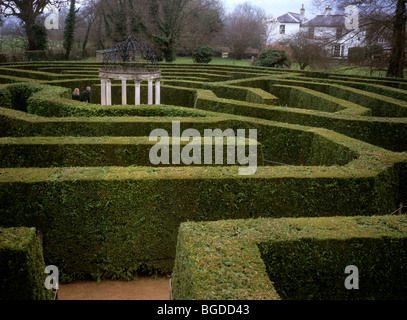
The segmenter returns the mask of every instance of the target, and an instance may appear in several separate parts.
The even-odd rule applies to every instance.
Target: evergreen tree
[[[63,46],[66,52],[66,58],[68,61],[70,53],[72,49],[74,39],[74,35],[76,20],[76,15],[77,11],[75,8],[75,0],[71,0],[69,13],[66,19],[65,25],[64,36]]]
[[[47,32],[47,31],[44,25],[42,24],[35,24],[33,27],[33,31],[35,38],[36,49],[39,50],[47,50],[48,41]]]

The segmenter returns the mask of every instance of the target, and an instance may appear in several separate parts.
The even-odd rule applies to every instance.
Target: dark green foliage
[[[71,0],[70,3],[70,8],[65,22],[64,37],[63,46],[65,50],[65,56],[66,60],[69,60],[69,56],[73,46],[75,30],[76,18],[76,14],[77,10],[75,8],[75,0]]]
[[[97,278],[121,277],[128,278],[124,272],[133,272],[143,267],[169,273],[173,266],[178,226],[181,222],[238,218],[243,219],[262,216],[270,217],[339,215],[350,212],[354,214],[380,214],[389,212],[394,206],[387,201],[394,195],[381,193],[373,204],[368,199],[377,192],[372,180],[331,179],[330,186],[322,179],[295,179],[291,178],[247,180],[232,178],[217,179],[213,180],[195,175],[195,179],[155,179],[164,172],[153,168],[140,170],[130,168],[111,171],[108,179],[108,169],[70,169],[78,179],[62,180],[70,175],[67,170],[55,169],[46,173],[55,181],[38,181],[30,183],[9,182],[1,184],[0,197],[2,203],[0,223],[7,226],[19,225],[34,226],[44,233],[44,246],[46,263],[57,265],[65,277],[74,279],[91,275]],[[34,175],[35,169],[29,169],[26,174]],[[215,174],[221,174],[222,170],[210,170]],[[185,174],[194,175],[190,168]],[[335,202],[333,196],[342,200]],[[140,179],[143,175],[149,179]]]
[[[398,239],[384,238],[379,239],[369,238],[335,240],[303,239],[299,241],[291,241],[263,243],[259,247],[265,262],[269,276],[282,299],[307,300],[313,299],[318,300],[342,300],[373,299],[377,300],[390,299],[407,299],[407,275],[405,271],[407,267],[407,238]],[[345,268],[350,265],[358,266],[360,290],[347,290],[343,283],[348,275],[344,273]]]
[[[407,237],[407,216],[387,216],[372,216],[312,218],[256,219],[182,223],[179,231],[175,264],[172,280],[172,295],[174,300],[205,300],[210,299],[231,300],[262,299],[281,300],[337,300],[406,299],[407,295]],[[352,265],[358,268],[359,289],[349,290],[344,286],[347,277],[356,274],[345,273],[346,267]]]
[[[28,50],[24,52],[26,56],[30,61],[43,61],[47,60],[47,55],[45,50]]]
[[[6,100],[4,100],[5,104],[2,106],[8,106],[13,109],[27,112],[28,102],[29,98],[31,97],[33,93],[40,91],[43,87],[35,83],[31,84],[23,83],[25,84],[15,84],[8,86],[1,90],[5,96]]]
[[[182,0],[164,1],[153,0],[149,5],[149,33],[157,50],[157,55],[162,57],[167,62],[171,62],[175,61],[176,50],[178,46],[182,30],[184,26],[187,7],[187,2]]]
[[[44,283],[46,276],[44,272],[45,266],[39,241],[34,228],[4,228],[0,227],[0,271],[1,275],[0,290],[0,300],[52,300],[52,292],[44,287]]]
[[[2,66],[0,79],[5,85],[0,86],[0,158],[0,226],[33,226],[44,234],[44,250],[46,263],[57,265],[66,281],[88,277],[131,279],[141,270],[170,272],[177,270],[179,282],[196,299],[195,292],[210,292],[198,298],[227,299],[252,297],[274,299],[279,297],[272,287],[257,245],[263,243],[264,258],[269,255],[270,240],[278,239],[294,248],[298,238],[288,237],[309,231],[308,238],[317,239],[321,231],[332,232],[330,240],[309,244],[311,255],[323,253],[336,263],[333,253],[342,245],[337,230],[354,232],[336,216],[387,216],[399,206],[400,202],[407,203],[407,154],[390,152],[360,141],[396,151],[407,151],[406,100],[407,81],[367,78],[256,67],[162,64],[161,101],[166,104],[134,106],[134,85],[128,84],[128,106],[121,105],[120,81],[113,81],[112,92],[113,106],[100,106],[99,63],[67,63],[25,63]],[[257,129],[260,151],[257,172],[252,176],[239,176],[237,166],[153,166],[148,158],[148,137],[152,130],[160,128],[171,132],[174,116],[181,122],[181,130],[196,129],[202,136],[205,129]],[[263,219],[257,229],[250,229],[251,218],[291,218],[293,225],[301,217],[309,217],[302,226],[273,225],[269,230]],[[375,252],[388,251],[401,266],[404,262],[395,250],[406,242],[395,241],[395,245],[375,240],[363,245]],[[215,221],[213,225],[221,231],[213,233],[200,226],[189,234],[180,224],[188,221]],[[71,100],[71,91],[78,86],[82,92],[88,84],[92,87],[92,103],[87,104]],[[195,238],[200,244],[196,247],[209,261],[197,266],[200,260],[188,259],[191,250],[186,238]],[[393,224],[387,220],[373,219],[363,223],[388,227],[384,235],[396,239],[390,230],[399,230],[404,222]],[[309,227],[317,217],[327,217],[325,222],[314,228]],[[173,269],[176,253],[188,266],[179,265]],[[141,88],[143,104],[148,99],[145,82]],[[201,285],[209,281],[213,287],[205,291]],[[228,219],[246,219],[242,222],[227,224]],[[259,235],[251,248],[244,246]],[[182,230],[178,247],[176,252],[178,230]],[[216,254],[225,258],[219,266]],[[352,248],[361,243],[346,242]],[[207,272],[204,276],[194,276],[202,271]],[[284,256],[280,261],[293,261]],[[253,296],[246,293],[258,290]]]
[[[48,45],[47,30],[44,24],[34,24],[33,29],[34,34],[36,43],[36,50],[46,50],[48,49]]]
[[[214,53],[213,48],[209,46],[202,46],[194,49],[193,56],[194,62],[197,63],[208,63],[213,59]]]
[[[275,68],[289,68],[291,64],[289,59],[284,50],[274,49],[267,49],[263,51],[262,51],[259,56],[254,65],[257,66]]]
[[[18,138],[0,139],[0,167],[4,168],[33,167],[73,167],[118,166],[124,167],[131,166],[147,166],[145,167],[169,166],[164,164],[153,165],[149,158],[149,152],[155,143],[149,141],[148,137],[133,137],[111,138],[103,137],[99,138],[49,137],[31,137],[29,138]],[[257,162],[259,166],[263,164],[261,145],[259,143],[258,148],[258,157]],[[185,147],[188,143],[183,141],[175,144],[181,149]],[[227,144],[220,144],[225,155],[227,152]],[[173,146],[169,144],[170,162],[172,158],[171,154]],[[201,154],[204,154],[203,143],[199,147]],[[226,156],[224,157],[222,165],[227,166]],[[181,162],[172,166],[185,166]],[[212,153],[212,157],[215,158],[215,152],[213,147]],[[199,164],[190,164],[200,166],[205,165],[203,162]],[[248,146],[246,146],[246,152],[248,153]]]

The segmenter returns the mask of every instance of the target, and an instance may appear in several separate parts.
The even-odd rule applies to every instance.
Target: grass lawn
[[[354,66],[348,65],[350,66],[338,66],[329,71],[333,73],[345,74],[363,76],[382,77],[386,77],[387,71],[388,70],[384,68],[382,69],[373,68],[371,71],[370,67],[366,67]],[[407,71],[404,72],[405,76],[406,78],[407,76]]]
[[[331,65],[329,69],[323,69],[306,67],[306,70],[320,71],[338,74],[380,77],[386,77],[386,72],[385,68],[380,70],[375,68],[371,71],[369,67],[354,66],[336,62]],[[22,49],[23,43],[21,38],[4,37],[0,47],[0,53],[10,53],[14,50],[14,54],[21,54],[25,51]],[[226,65],[247,66],[251,66],[250,59],[245,59],[239,60],[228,58],[215,58],[208,64],[213,65]],[[177,57],[173,64],[194,64],[192,57]],[[97,57],[89,57],[82,60],[84,62],[95,62]],[[61,48],[61,43],[53,42],[53,50],[57,50]],[[292,63],[291,68],[293,70],[300,70],[299,63]],[[163,61],[159,64],[170,64]],[[407,78],[407,69],[405,72],[405,78]]]
[[[239,60],[227,58],[213,58],[211,62],[208,64],[227,65],[248,66],[250,66],[250,60],[248,59]],[[176,63],[185,64],[193,64],[194,62],[192,57],[177,57],[175,61],[173,63],[178,64]],[[166,62],[162,62],[160,63],[164,63]]]
[[[250,60],[246,59],[247,60],[240,60],[225,58],[215,58],[208,64],[215,65],[229,65],[246,66],[250,66]],[[168,63],[164,61],[161,61],[160,64],[194,64],[192,57],[177,57],[175,61],[171,63]],[[81,61],[90,62],[95,62],[97,58],[93,57],[89,57]]]

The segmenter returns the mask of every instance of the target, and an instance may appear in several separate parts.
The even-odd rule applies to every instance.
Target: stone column
[[[135,105],[140,105],[140,85],[141,81],[137,80],[135,80]]]
[[[106,105],[110,105],[112,104],[111,99],[111,79],[106,79]]]
[[[122,79],[122,105],[126,105],[127,103],[127,92],[126,83],[126,79]]]
[[[148,79],[148,104],[151,105],[153,104],[153,83],[152,79]]]
[[[106,81],[105,79],[101,79],[101,105],[106,105]]]
[[[160,104],[160,80],[156,80],[155,83],[155,104],[158,105]]]

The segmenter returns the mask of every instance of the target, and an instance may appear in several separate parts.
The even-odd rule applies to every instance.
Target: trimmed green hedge
[[[1,279],[0,300],[52,300],[52,292],[46,289],[44,283],[46,276],[44,272],[45,266],[39,241],[34,228],[15,227],[7,228],[0,227],[0,267]]]
[[[333,78],[328,74],[250,67],[163,64],[162,103],[180,106],[122,106],[102,107],[72,101],[70,95],[74,87],[92,86],[93,102],[99,103],[100,81],[97,76],[98,63],[54,63],[7,64],[5,72],[17,77],[30,70],[24,77],[40,80],[54,87],[22,84],[0,86],[1,107],[14,108],[18,110],[0,108],[0,134],[4,146],[3,159],[5,168],[0,168],[0,226],[33,226],[44,234],[45,262],[59,266],[63,281],[89,277],[130,279],[143,269],[170,272],[174,266],[178,229],[181,223],[189,221],[216,221],[220,226],[224,219],[339,216],[352,215],[385,215],[395,210],[400,202],[407,203],[407,155],[393,153],[318,127],[327,128],[395,151],[406,151],[405,93],[400,89],[378,86],[376,81],[367,81],[365,90],[357,77],[348,82]],[[162,128],[170,132],[173,116],[181,118],[181,129],[195,128],[203,135],[205,129],[257,129],[266,166],[259,166],[255,175],[246,177],[237,175],[239,167],[151,167],[129,166],[135,155],[135,149],[122,148],[125,139],[132,143],[148,136],[153,129]],[[259,298],[277,298],[279,293],[270,294],[269,280],[259,285],[254,280],[253,289],[263,290]],[[117,80],[113,84],[113,103],[121,104],[121,85]],[[130,104],[134,98],[134,87],[129,83],[127,100]],[[285,102],[296,103],[296,109],[277,105]],[[385,85],[403,86],[407,82],[398,80]],[[27,109],[52,118],[24,113]],[[146,101],[147,89],[142,87],[142,102]],[[266,258],[268,242],[266,238],[262,251]],[[90,167],[59,167],[62,165],[90,165]],[[33,166],[57,165],[53,168],[33,168]],[[386,244],[382,249],[391,252],[394,248]],[[108,152],[110,159],[106,162],[101,154]],[[231,297],[226,286],[225,298]],[[239,238],[239,230],[235,230],[234,237]],[[297,109],[310,106],[315,110]],[[367,117],[368,112],[379,117]],[[282,163],[292,166],[274,166]]]
[[[356,235],[348,239],[311,239],[276,241],[260,244],[260,251],[265,262],[270,279],[274,284],[275,289],[279,292],[282,299],[294,299],[298,300],[311,299],[323,300],[344,299],[403,299],[407,299],[407,234],[405,229],[400,238],[383,237],[379,239],[371,238],[360,238]],[[344,286],[344,268],[349,265],[357,265],[360,276],[360,290],[347,290]]]
[[[251,103],[255,103],[269,105],[279,105],[279,99],[275,96],[263,90],[256,88],[244,88],[235,86],[231,86],[218,84],[204,84],[203,89],[209,90],[213,92],[218,98],[238,100],[247,102]]]
[[[406,88],[404,89],[386,85],[387,81],[383,78],[374,81],[371,79],[348,78],[331,76],[329,79],[317,79],[307,78],[308,81],[315,82],[322,82],[329,84],[331,83],[341,85],[347,87],[351,87],[360,90],[374,93],[378,94],[403,101],[407,100],[407,83],[405,84]],[[293,76],[289,76],[284,78],[286,79],[303,81],[305,79],[303,77]]]
[[[378,117],[407,117],[407,104],[405,100],[382,95],[378,93],[364,91],[348,86],[333,83],[325,83],[321,81],[306,81],[295,78],[295,81],[288,78],[265,77],[260,79],[238,80],[227,82],[228,85],[235,85],[252,87],[256,87],[261,83],[260,88],[265,88],[262,90],[270,91],[270,87],[274,85],[282,85],[298,87],[302,87],[324,93],[330,96],[351,102],[372,110],[372,115]]]
[[[46,72],[34,71],[23,69],[25,70],[19,70],[15,68],[11,68],[3,67],[0,66],[0,73],[4,75],[7,75],[17,77],[21,76],[23,78],[28,78],[36,80],[49,80],[64,79],[68,79],[72,77],[72,75],[62,74],[57,74]],[[75,77],[81,77],[81,75],[75,75]]]
[[[238,117],[233,120],[217,117],[209,117],[205,118],[178,118],[181,122],[181,133],[186,129],[195,129],[204,137],[204,129],[219,129],[223,132],[228,129],[233,129],[236,135],[237,129],[244,129],[247,138],[249,130],[257,129],[257,141],[261,143],[266,165],[286,164],[291,165],[308,165],[312,166],[321,165],[327,166],[345,164],[357,157],[357,150],[337,143],[338,135],[322,134],[323,130],[316,135],[305,127],[279,124],[270,122],[248,121]],[[165,129],[170,135],[172,131],[172,119],[152,118],[145,119],[133,118],[68,118],[50,119],[24,114],[14,111],[0,108],[0,118],[4,125],[0,129],[0,136],[6,137],[43,136],[68,136],[72,137],[79,136],[97,137],[112,136],[149,136],[153,129]]]
[[[351,102],[333,97],[316,91],[301,87],[278,85],[270,86],[270,92],[271,92],[279,96],[280,100],[280,105],[292,108],[298,108],[310,110],[315,110],[332,113],[347,115],[371,116],[372,112],[370,109],[362,107]]]
[[[0,167],[5,168],[32,167],[74,167],[117,166],[170,166],[167,164],[160,164],[156,165],[151,162],[149,156],[150,150],[157,142],[149,141],[149,137],[105,137],[99,138],[77,137],[27,137],[22,138],[0,138]],[[227,142],[225,138],[221,146],[223,155],[223,166],[232,165],[227,163]],[[202,138],[197,147],[200,151],[201,166],[215,164],[204,164],[204,139]],[[263,156],[261,144],[257,143],[257,166],[263,166]],[[179,164],[172,164],[172,153],[173,145],[170,138],[169,149],[169,160],[172,166],[185,166],[182,162]],[[182,151],[186,145],[191,146],[190,142],[180,141],[173,143]],[[249,154],[249,146],[248,139],[245,143],[246,147],[246,154]],[[215,146],[212,146],[212,159],[215,159]],[[199,165],[197,164],[190,164],[193,166]]]
[[[259,104],[254,104],[233,100],[220,99],[212,92],[208,90],[197,90],[197,94],[195,104],[195,108],[210,111],[215,111],[223,113],[266,119],[286,123],[292,123],[314,127],[321,127],[329,129],[396,152],[407,151],[407,121],[403,118],[388,118],[366,117],[351,115],[353,113],[361,113],[368,112],[362,107],[358,109],[355,105],[341,101],[341,104],[349,108],[334,114],[326,112],[311,110],[303,110],[285,107],[278,107]],[[264,80],[259,80],[249,81],[250,85],[266,85]],[[282,100],[288,99],[283,93]],[[280,93],[287,92],[284,88]],[[337,99],[332,102],[339,103]]]
[[[122,136],[148,136],[152,130],[161,128],[171,133],[171,121],[182,120],[181,125],[181,130],[192,128],[197,129],[203,135],[204,130],[210,126],[215,126],[221,128],[227,128],[227,121],[221,117],[216,117],[216,114],[202,111],[198,111],[195,115],[203,113],[201,117],[142,117],[76,117],[48,118],[25,113],[23,112],[0,107],[0,120],[2,124],[0,127],[0,137],[52,136],[77,136],[90,137],[113,136],[117,137]],[[140,112],[147,108],[150,114],[164,112],[168,115],[172,113],[176,114],[185,110],[185,108],[160,105],[162,106],[140,106]],[[185,111],[193,113],[193,110],[189,109]],[[123,110],[119,106],[118,110]]]
[[[0,106],[22,111],[27,112],[28,107],[29,99],[33,94],[40,91],[44,89],[43,85],[35,83],[18,83],[16,84],[11,84],[0,87]]]
[[[71,100],[71,90],[63,87],[51,86],[27,83],[20,83],[18,84],[4,85],[0,90],[0,99],[2,106],[46,117],[99,116],[109,117],[116,116],[166,117],[205,117],[210,115],[204,112],[185,108],[193,105],[194,101],[194,90],[169,86],[162,86],[162,98],[166,101],[173,104],[175,106],[161,105],[146,105],[136,106],[132,105],[120,106],[99,106],[94,103],[88,104],[81,102]],[[100,100],[100,86],[94,86],[92,92],[92,101],[96,100]],[[114,93],[113,97],[117,103],[121,99],[121,88],[113,86]],[[70,81],[57,82],[65,86],[70,86],[75,85]],[[129,86],[128,96],[134,95],[134,87]],[[145,87],[143,98],[147,101],[147,91]],[[82,84],[90,83],[87,80]],[[183,107],[176,107],[180,105],[186,105]]]
[[[261,219],[190,223],[181,224],[178,235],[176,260],[172,280],[172,299],[177,300],[264,300],[297,299],[302,300],[321,299],[325,300],[336,299],[407,299],[407,216],[302,218],[292,219]],[[345,273],[345,268],[350,265],[355,265],[359,272],[359,290],[348,290],[345,286],[345,279],[350,275]]]
[[[403,169],[405,174],[407,160],[399,154],[392,154],[366,145],[361,149],[359,158],[342,167],[258,167],[255,176],[238,176],[238,167],[202,167],[156,168],[147,167],[41,168],[0,169],[0,226],[33,226],[44,234],[44,253],[46,263],[57,265],[64,280],[80,279],[89,276],[96,278],[131,278],[137,270],[144,269],[171,272],[174,262],[178,227],[182,221],[212,221],[226,219],[242,219],[262,217],[307,217],[354,215],[385,215],[393,211],[399,202],[407,203],[407,189],[399,184],[406,181],[400,178]],[[359,143],[348,139],[348,143]]]
[[[191,108],[194,104],[194,100],[195,90],[190,88],[185,88],[163,84],[160,88],[160,96],[162,104],[178,106]],[[77,87],[85,89],[87,86],[91,86],[92,90],[91,99],[91,104],[100,104],[101,99],[100,86],[100,81],[96,79],[83,79],[74,81],[70,80],[46,82],[47,84],[55,86],[57,85],[65,88],[69,88],[70,92],[71,92]],[[112,105],[121,105],[122,101],[121,84],[117,81],[113,81],[111,93]],[[135,104],[135,93],[134,84],[128,83],[126,88],[127,96],[127,104],[130,106]],[[148,92],[146,84],[142,84],[141,87],[140,98],[142,104],[147,104],[147,96]],[[57,94],[52,94],[51,97],[57,97]],[[41,95],[37,95],[37,99],[41,99]],[[50,98],[50,97],[46,95],[45,99]]]

